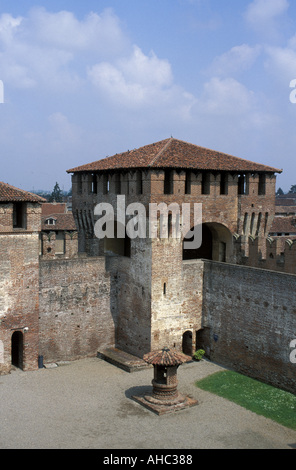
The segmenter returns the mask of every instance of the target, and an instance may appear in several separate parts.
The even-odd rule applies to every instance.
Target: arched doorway
[[[213,243],[213,239],[212,232],[206,224],[202,224],[202,244],[199,248],[195,249],[183,249],[183,259],[186,260],[203,259],[207,259],[212,260]],[[194,235],[190,238],[186,239],[187,242],[192,242]]]
[[[182,345],[182,349],[183,353],[189,356],[192,356],[193,353],[192,348],[193,347],[192,342],[192,333],[191,331],[187,331],[183,334]]]
[[[183,249],[183,260],[206,259],[214,261],[227,262],[231,262],[233,256],[232,237],[230,230],[225,226],[221,224],[212,222],[202,224],[202,244],[200,248],[196,249]],[[190,241],[190,239],[184,239],[184,241]]]
[[[22,332],[18,331],[15,331],[12,336],[11,343],[11,359],[12,365],[18,368],[22,369],[23,367],[23,336]]]

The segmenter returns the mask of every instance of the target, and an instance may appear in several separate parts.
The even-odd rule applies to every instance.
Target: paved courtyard
[[[200,402],[198,406],[176,413],[158,416],[129,398],[151,388],[153,369],[147,369],[132,373],[126,372],[98,358],[90,358],[70,363],[51,369],[43,369],[33,372],[14,371],[9,375],[0,377],[0,449],[7,449],[185,449],[289,449],[296,448],[296,432],[288,429],[244,409],[224,399],[198,389],[194,385],[194,381],[221,369],[220,367],[207,361],[185,364],[178,369],[179,391],[195,398]]]

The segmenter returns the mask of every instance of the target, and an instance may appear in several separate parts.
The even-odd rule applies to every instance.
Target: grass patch
[[[276,388],[240,374],[232,371],[221,371],[213,374],[195,383],[198,388],[210,392],[227,399],[259,415],[261,415],[289,428],[296,430],[296,396],[288,392]]]

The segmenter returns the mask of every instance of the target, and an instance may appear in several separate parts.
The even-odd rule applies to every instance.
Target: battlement
[[[65,259],[77,257],[78,253],[78,232],[63,232],[61,237],[54,232],[49,232],[47,233],[41,232],[39,242],[40,240],[40,248],[39,246],[40,256],[44,259],[67,258]]]
[[[274,196],[275,192],[275,183],[276,177],[272,174],[247,173],[206,170],[200,171],[165,169],[146,169],[144,170],[119,170],[110,172],[84,173],[75,173],[72,177],[73,196],[85,197],[90,196],[119,195],[134,196],[159,194],[181,196],[179,195],[198,196],[228,196],[232,197],[243,196]]]
[[[296,238],[280,237],[267,237],[261,248],[259,246],[259,239],[249,235],[247,249],[248,247],[248,253],[242,249],[241,241],[241,237],[236,238],[235,242],[237,257],[237,263],[242,265],[276,271],[291,274],[296,274]]]

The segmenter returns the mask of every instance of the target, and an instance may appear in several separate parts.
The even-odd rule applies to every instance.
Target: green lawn
[[[223,371],[216,373],[196,382],[195,385],[201,389],[215,394],[234,402],[239,405],[258,414],[275,421],[289,428],[296,430],[296,396],[292,394],[263,383],[232,371]]]

